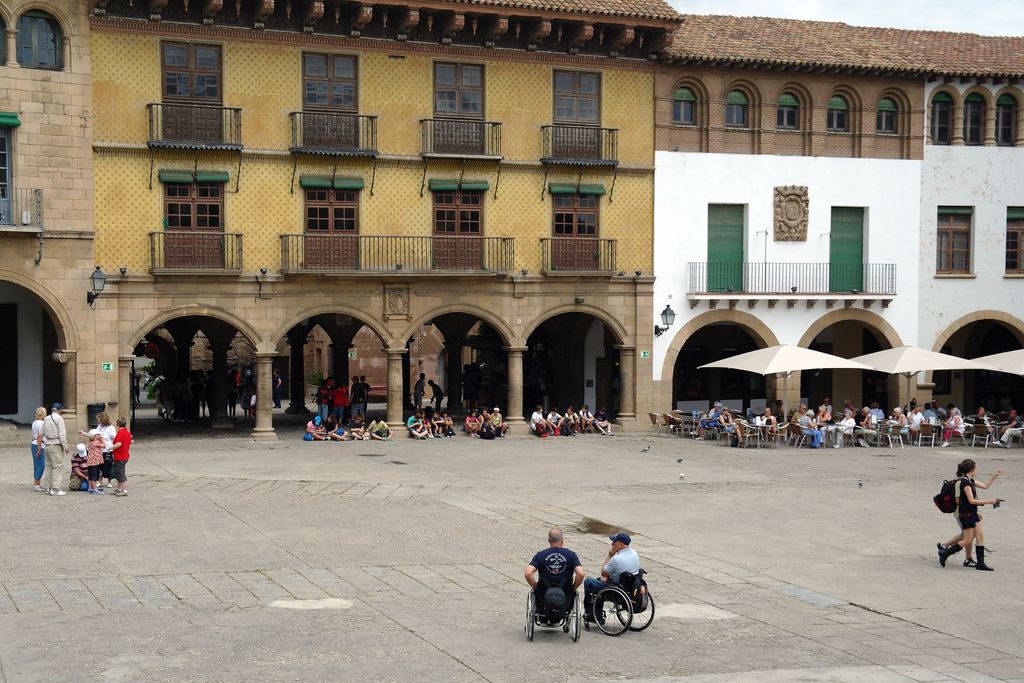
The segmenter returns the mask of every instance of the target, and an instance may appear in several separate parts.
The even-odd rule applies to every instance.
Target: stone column
[[[996,146],[996,112],[997,108],[993,102],[993,106],[986,106],[984,111],[983,132],[983,146]]]
[[[305,399],[304,354],[304,346],[310,330],[308,326],[297,326],[286,335],[290,347],[289,386],[289,404],[285,412],[289,414],[305,415],[309,413]]]
[[[956,145],[964,145],[963,126],[964,128],[964,109],[963,102],[953,102],[953,116],[951,136],[951,144]]]
[[[256,411],[255,426],[252,433],[253,439],[276,439],[277,437],[274,431],[272,413],[273,408],[272,393],[272,363],[277,354],[273,352],[258,352],[256,356],[256,369],[255,373],[256,385]]]
[[[616,344],[615,348],[619,349],[620,373],[620,406],[617,421],[621,423],[628,421],[635,422],[635,347],[627,347]]]
[[[4,36],[5,44],[5,52],[7,57],[7,61],[5,65],[9,68],[20,68],[20,66],[17,62],[16,57],[16,29],[12,27],[11,28],[7,28]],[[68,42],[65,36],[65,42]]]
[[[508,400],[506,420],[511,426],[520,425],[525,422],[523,414],[523,355],[528,347],[506,347],[507,357],[508,387]]]
[[[78,428],[77,361],[77,350],[57,350],[62,359],[63,381],[63,396],[61,401],[65,407],[63,415],[67,423],[67,428],[69,435]]]
[[[407,354],[407,349],[403,348],[383,348],[387,356],[387,379],[388,383],[387,398],[387,422],[392,426],[400,428],[404,427],[403,372],[403,359]]]
[[[131,422],[131,409],[133,398],[132,373],[132,368],[134,360],[134,356],[119,356],[118,361],[118,412],[113,416],[109,410],[107,413],[111,418],[112,423],[115,423],[117,418],[122,417]]]
[[[211,339],[212,366],[211,389],[211,395],[208,399],[208,407],[210,412],[211,424],[215,427],[220,425],[227,426],[231,424],[227,419],[228,369],[227,354],[230,346],[229,342],[219,341],[213,342]]]

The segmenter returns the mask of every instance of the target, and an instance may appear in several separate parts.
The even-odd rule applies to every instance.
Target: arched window
[[[799,129],[799,100],[792,94],[787,92],[780,95],[777,105],[777,128],[787,130],[795,130]]]
[[[964,113],[963,136],[965,145],[981,145],[983,141],[985,106],[984,98],[979,93],[972,93],[965,98],[964,103]]]
[[[952,111],[953,99],[948,93],[940,92],[932,97],[930,128],[931,140],[933,144],[949,145],[951,143]]]
[[[890,98],[882,98],[878,103],[877,107],[876,122],[876,133],[890,135],[897,133],[897,123],[896,119],[897,113],[897,107],[894,101]]]
[[[6,24],[3,18],[0,16],[0,65],[5,64],[7,60],[5,52],[6,44]]]
[[[1013,146],[1016,141],[1016,123],[1018,107],[1017,101],[1011,94],[1004,94],[999,97],[996,103],[996,140],[998,145],[1005,146]]]
[[[725,125],[728,127],[747,127],[748,123],[748,109],[749,101],[746,95],[742,91],[734,90],[729,92],[726,99],[725,118]]]
[[[673,94],[672,113],[672,123],[682,125],[696,125],[697,121],[697,98],[693,90],[687,87],[680,87],[675,90]]]
[[[17,61],[21,67],[45,69],[62,69],[63,39],[58,22],[51,15],[37,11],[30,11],[18,17],[16,41]]]
[[[829,99],[827,118],[827,130],[833,132],[848,132],[848,111],[849,107],[846,99],[841,96],[834,96]]]

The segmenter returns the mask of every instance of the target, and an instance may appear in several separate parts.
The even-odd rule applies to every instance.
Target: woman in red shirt
[[[113,455],[112,475],[117,480],[117,488],[113,495],[120,497],[127,496],[127,485],[126,466],[130,456],[130,447],[132,440],[132,436],[128,430],[126,419],[122,417],[117,420],[118,429],[114,438],[112,447]]]

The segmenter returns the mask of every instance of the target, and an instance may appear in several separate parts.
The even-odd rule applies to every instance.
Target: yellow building
[[[433,0],[425,3],[286,2],[98,2],[91,25],[97,263],[112,275],[102,305],[117,308],[117,337],[122,363],[148,349],[180,380],[190,371],[187,352],[198,332],[207,338],[212,352],[212,413],[224,415],[228,350],[238,334],[256,350],[257,434],[271,435],[270,369],[287,339],[292,362],[283,364],[295,410],[303,407],[302,345],[315,327],[329,334],[339,352],[336,373],[345,378],[348,347],[364,326],[378,338],[388,367],[388,420],[401,421],[410,342],[424,323],[433,322],[446,338],[448,398],[461,399],[463,364],[484,368],[483,386],[469,387],[481,402],[494,398],[512,419],[521,420],[525,403],[601,403],[628,425],[650,400],[649,390],[635,378],[648,375],[651,336],[654,122],[651,53],[661,49],[678,18],[664,2],[646,0],[625,13],[614,3],[580,0],[572,11],[540,11],[535,2],[475,3]],[[123,372],[118,397],[130,391]]]

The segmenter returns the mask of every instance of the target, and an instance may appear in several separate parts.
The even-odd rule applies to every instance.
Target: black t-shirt
[[[580,560],[575,552],[566,548],[558,547],[550,547],[535,554],[529,564],[538,570],[539,577],[543,580],[554,582],[570,580],[576,567],[581,566]]]
[[[959,480],[960,482],[959,513],[972,513],[976,512],[978,506],[969,503],[964,491],[965,484],[971,488],[974,499],[977,500],[977,490],[973,479],[968,479],[965,477]]]

